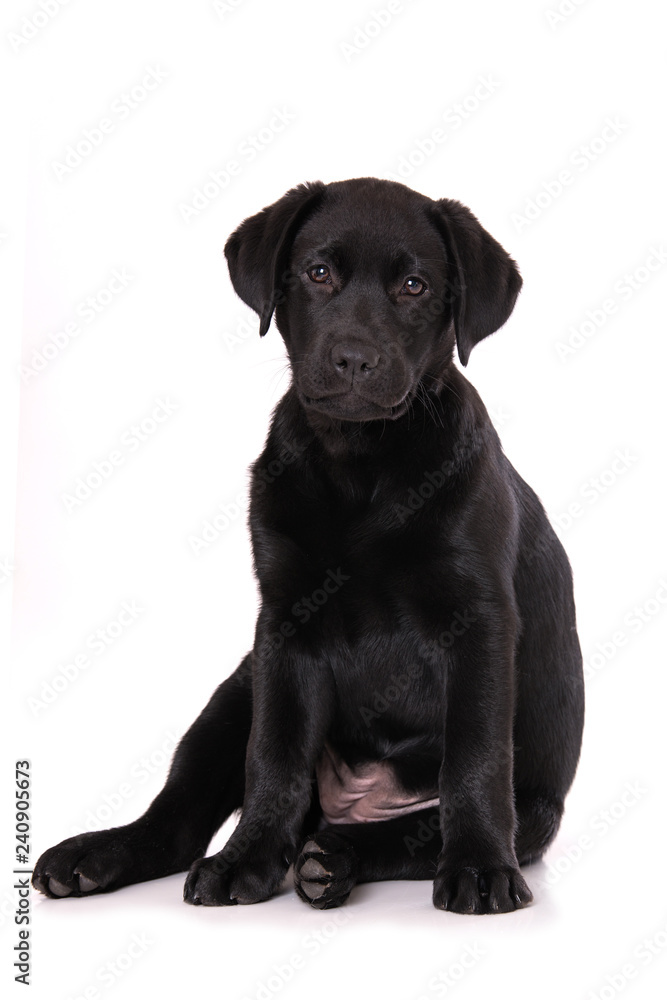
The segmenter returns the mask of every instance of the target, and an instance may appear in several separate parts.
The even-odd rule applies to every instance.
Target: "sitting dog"
[[[570,565],[536,495],[508,462],[479,395],[454,364],[454,350],[465,367],[474,346],[509,318],[522,283],[516,264],[462,203],[446,199],[434,201],[400,184],[366,177],[343,182],[302,184],[239,226],[224,247],[234,289],[259,316],[262,336],[275,316],[291,365],[292,383],[274,412],[264,451],[253,466],[249,522],[261,602],[252,651],[219,687],[177,748],[165,786],[142,817],[124,827],[76,836],[45,852],[34,869],[33,884],[49,897],[86,896],[189,869],[183,896],[190,904],[217,905],[259,902],[275,894],[293,863],[296,891],[303,900],[323,910],[343,903],[357,882],[432,878],[434,906],[462,913],[498,913],[526,906],[533,897],[518,867],[540,858],[557,832],[580,752],[584,699]],[[237,809],[241,818],[224,848],[213,857],[203,857],[214,832]]]

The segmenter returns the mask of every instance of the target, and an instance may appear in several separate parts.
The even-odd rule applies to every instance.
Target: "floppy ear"
[[[233,286],[239,297],[260,316],[260,335],[264,336],[269,328],[275,306],[279,304],[292,244],[298,230],[322,197],[325,185],[320,181],[300,185],[290,190],[279,200],[243,222],[227,240],[224,250]]]
[[[522,284],[517,265],[501,246],[482,226],[469,209],[456,200],[442,199],[435,202],[432,218],[444,241],[455,272],[450,278],[453,297],[453,316],[459,357],[462,364],[466,366],[473,347],[504,324],[510,316]]]

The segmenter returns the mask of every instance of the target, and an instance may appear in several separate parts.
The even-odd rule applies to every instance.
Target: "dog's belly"
[[[326,823],[350,823],[386,820],[414,811],[437,805],[439,801],[436,789],[421,793],[407,792],[401,788],[391,764],[386,761],[372,761],[351,768],[327,742],[316,766],[316,773],[320,802]]]

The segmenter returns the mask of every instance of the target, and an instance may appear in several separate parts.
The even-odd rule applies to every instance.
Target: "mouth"
[[[410,393],[406,392],[402,398],[394,405],[384,405],[372,400],[366,399],[357,393],[349,392],[315,398],[299,392],[300,399],[307,408],[326,415],[334,419],[355,422],[361,422],[375,420],[396,420],[407,412]]]

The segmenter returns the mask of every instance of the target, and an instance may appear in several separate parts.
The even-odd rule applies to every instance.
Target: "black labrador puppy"
[[[556,834],[580,753],[584,699],[570,565],[538,499],[506,458],[482,401],[452,361],[455,347],[464,366],[474,346],[508,320],[522,283],[515,263],[463,204],[447,199],[435,201],[393,182],[369,178],[301,185],[239,226],[225,246],[233,286],[259,316],[262,336],[275,316],[290,359],[293,381],[274,414],[265,449],[253,467],[250,518],[254,559],[262,600],[252,651],[216,692],[177,748],[165,786],[143,816],[125,827],[69,838],[40,857],[32,883],[49,897],[89,895],[186,870],[185,901],[208,906],[258,902],[276,893],[291,863],[300,897],[320,909],[340,905],[357,882],[397,879],[433,879],[435,907],[466,913],[497,913],[525,906],[533,897],[518,867],[540,858]],[[222,852],[203,857],[212,836],[230,814],[242,808],[241,819]]]

